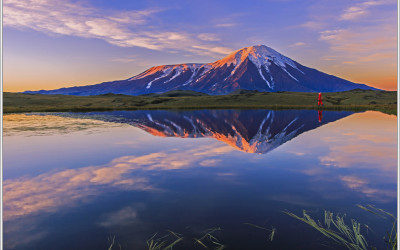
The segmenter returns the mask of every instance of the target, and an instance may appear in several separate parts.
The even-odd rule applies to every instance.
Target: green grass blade
[[[180,237],[181,239],[182,235],[178,233],[171,231],[172,230],[167,230],[168,232],[174,236],[179,239]]]
[[[272,241],[273,241],[274,237],[274,236],[276,233],[276,228],[272,228],[271,232],[269,236],[269,240]]]
[[[197,243],[206,249],[210,249],[200,240],[195,238],[194,237],[195,243]]]
[[[174,246],[178,243],[183,240],[183,237],[179,238],[169,245],[166,247],[162,249],[165,250],[172,249],[173,247]]]
[[[265,230],[270,231],[269,229],[253,224],[249,223],[242,223],[256,228],[257,228]]]

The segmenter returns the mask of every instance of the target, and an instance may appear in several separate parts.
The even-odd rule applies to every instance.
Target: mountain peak
[[[238,51],[248,51],[250,53],[261,53],[259,52],[266,53],[278,53],[275,50],[265,45],[255,45],[253,46],[245,47],[241,49],[237,50]]]
[[[229,66],[233,64],[235,66],[231,73],[234,74],[241,64],[247,59],[253,63],[257,68],[258,72],[260,76],[270,89],[274,89],[274,83],[272,79],[268,79],[264,76],[263,71],[270,72],[269,68],[272,63],[279,67],[285,72],[293,79],[299,81],[289,73],[286,69],[288,65],[303,74],[305,74],[297,66],[295,62],[289,58],[283,55],[271,48],[267,46],[263,45],[253,45],[255,46],[246,47],[235,51],[224,58],[211,64],[211,66],[216,67]]]
[[[231,64],[237,65],[244,61],[247,58],[255,64],[259,69],[263,66],[269,66],[273,61],[277,66],[286,68],[286,65],[290,65],[292,67],[298,69],[294,61],[271,48],[267,46],[263,45],[253,45],[255,46],[246,47],[235,51],[230,54],[226,57],[214,63],[218,65]]]

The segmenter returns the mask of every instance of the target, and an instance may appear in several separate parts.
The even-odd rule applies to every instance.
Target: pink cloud
[[[345,20],[350,21],[356,20],[368,15],[370,13],[369,9],[373,6],[375,6],[387,4],[391,4],[394,2],[385,0],[381,0],[379,1],[366,1],[352,6],[345,9],[340,17],[340,20]]]
[[[211,34],[191,34],[180,31],[171,31],[159,30],[155,28],[149,31],[148,26],[150,18],[160,11],[159,9],[148,9],[132,11],[112,11],[99,9],[92,6],[74,1],[64,0],[21,0],[17,1],[13,0],[6,0],[3,4],[3,18],[4,26],[20,29],[28,28],[49,34],[65,35],[89,38],[101,39],[111,44],[122,47],[140,47],[155,50],[165,50],[178,49],[201,55],[209,53],[226,54],[222,47],[209,44],[218,40],[216,36]],[[193,44],[198,48],[192,48]]]

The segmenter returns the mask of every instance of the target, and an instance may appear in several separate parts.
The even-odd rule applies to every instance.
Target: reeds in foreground
[[[220,241],[213,233],[217,231],[221,231],[222,230],[220,227],[217,227],[209,229],[206,230],[204,235],[198,239],[194,238],[195,242],[195,244],[199,244],[201,246],[205,249],[211,249],[205,244],[207,244],[206,240],[207,241],[211,244],[214,250],[221,250],[226,248],[226,245],[222,244]]]
[[[361,232],[361,224],[354,219],[350,219],[350,223],[346,223],[345,219],[346,215],[335,214],[329,211],[324,210],[324,221],[322,224],[319,220],[315,220],[303,209],[303,217],[298,216],[288,211],[284,211],[284,213],[311,226],[326,237],[340,245],[352,250],[363,250],[376,248],[368,245],[366,239]],[[201,231],[200,238],[198,234],[194,235],[177,233],[170,230],[166,230],[166,235],[160,236],[156,233],[146,241],[148,250],[172,250],[177,244],[181,248],[189,249],[194,246],[198,248],[220,250],[226,249],[227,245],[223,244],[217,237],[219,231],[223,231],[219,226]],[[356,205],[360,208],[383,219],[390,219],[392,223],[392,227],[384,238],[387,245],[387,249],[393,250],[397,250],[397,219],[394,215],[372,205]],[[243,223],[246,225],[266,231],[267,241],[273,241],[277,233],[277,229],[271,226],[271,229],[261,226],[249,223]],[[108,250],[119,247],[119,249],[122,249],[120,244],[116,245],[115,240],[115,236],[111,236],[108,240],[110,243]],[[367,230],[371,230],[366,224]]]
[[[181,234],[173,232],[174,231],[168,230],[166,231],[170,234],[167,234],[161,237],[157,238],[156,237],[158,233],[154,234],[151,238],[146,241],[149,250],[168,250],[173,249],[173,247],[184,239],[184,238]],[[174,239],[170,240],[171,236]]]
[[[157,238],[158,233],[154,234],[152,237],[147,240],[147,245],[149,250],[172,250],[174,246],[181,243],[185,240],[186,244],[192,242],[192,244],[198,245],[205,249],[221,250],[226,248],[226,245],[222,244],[218,238],[214,234],[214,232],[223,230],[220,227],[216,227],[209,229],[205,230],[204,234],[199,238],[193,238],[193,242],[190,238],[186,237],[179,233],[174,232],[170,230],[166,230],[168,233],[165,235]]]
[[[284,213],[290,216],[306,223],[314,228],[325,236],[339,244],[340,244],[351,250],[366,250],[368,245],[364,236],[360,232],[360,223],[352,219],[351,220],[351,227],[347,226],[344,220],[345,215],[341,215],[337,214],[334,218],[333,212],[325,211],[325,227],[320,222],[313,219],[307,214],[306,210],[303,210],[303,217],[300,217],[290,212],[286,211]]]
[[[314,228],[328,238],[352,250],[362,250],[367,249],[368,245],[365,238],[360,231],[360,223],[351,218],[351,226],[349,226],[344,222],[345,215],[335,215],[329,211],[325,211],[325,227],[320,222],[313,219],[307,214],[306,210],[303,210],[303,217],[300,217],[288,211],[284,211],[285,214],[304,222]],[[392,223],[392,227],[389,233],[389,230],[384,238],[384,239],[387,244],[387,249],[393,250],[397,249],[397,218],[393,215],[381,209],[371,205],[356,205],[360,208],[384,219],[390,219]],[[376,249],[373,246],[372,249]]]
[[[383,210],[384,209],[376,208],[375,206],[371,205],[361,206],[363,205],[356,205],[360,208],[366,211],[385,219],[389,218],[392,222],[392,226],[391,230],[387,232],[387,234],[384,238],[384,239],[388,246],[387,249],[389,249],[393,250],[397,249],[397,218],[393,215]]]

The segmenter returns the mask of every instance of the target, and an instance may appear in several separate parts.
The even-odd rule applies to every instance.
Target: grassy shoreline
[[[178,97],[176,93],[146,96],[130,96],[115,94],[110,94],[94,96],[45,95],[39,94],[4,93],[3,110],[4,114],[11,113],[44,112],[79,112],[100,111],[123,110],[143,110],[166,109],[184,110],[197,109],[305,109],[362,111],[375,110],[390,114],[397,114],[397,92],[391,91],[354,90],[350,91],[342,92],[323,93],[324,106],[319,108],[316,104],[316,93],[290,92],[271,93],[267,92],[246,92],[243,94],[234,94],[215,96],[202,95],[198,96],[186,95],[182,91]]]

